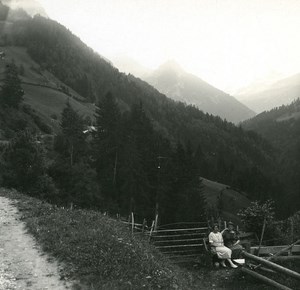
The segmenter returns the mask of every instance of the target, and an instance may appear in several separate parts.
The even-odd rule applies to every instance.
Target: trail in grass
[[[26,232],[25,225],[20,219],[20,216],[16,208],[8,198],[2,197],[0,195],[0,289],[14,290],[15,289],[29,289],[33,290],[54,289],[59,290],[72,289],[66,282],[60,280],[58,268],[58,264],[53,261],[50,262],[49,258],[39,250],[37,245],[32,237]]]

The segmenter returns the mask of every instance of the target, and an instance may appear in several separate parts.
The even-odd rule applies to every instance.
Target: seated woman
[[[219,228],[218,225],[214,225],[213,230],[209,235],[209,242],[211,247],[215,249],[216,252],[219,259],[221,259],[221,265],[224,267],[226,267],[225,262],[225,260],[227,260],[233,269],[238,267],[232,262],[231,257],[232,251],[228,248],[224,246],[224,242],[223,240],[222,233],[219,232]]]
[[[242,250],[244,249],[240,242],[238,234],[234,229],[234,224],[231,222],[228,223],[228,228],[226,228],[223,232],[224,245],[232,250],[232,257],[233,259],[237,259],[241,257]]]

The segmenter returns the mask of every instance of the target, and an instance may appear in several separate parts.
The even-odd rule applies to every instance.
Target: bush
[[[1,163],[2,169],[3,186],[14,188],[27,192],[33,195],[42,197],[49,196],[56,193],[56,190],[51,178],[46,173],[46,167],[43,149],[31,134],[29,131],[27,131],[18,133],[16,137],[12,139],[9,145],[3,153],[3,159]]]
[[[269,200],[263,203],[258,201],[251,202],[250,206],[245,209],[239,211],[238,216],[240,217],[246,231],[255,232],[259,238],[261,235],[263,225],[265,220],[266,223],[265,238],[274,238],[274,218],[275,214],[274,209],[274,200]]]

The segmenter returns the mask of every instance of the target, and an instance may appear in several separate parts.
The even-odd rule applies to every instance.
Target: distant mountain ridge
[[[246,119],[253,117],[255,113],[237,100],[232,96],[212,86],[198,77],[183,70],[179,64],[174,61],[167,61],[151,74],[144,78],[148,82],[161,92],[165,94],[172,99],[194,105],[203,111],[215,115],[232,122],[237,123]]]
[[[300,73],[299,73],[272,83],[265,87],[261,90],[253,93],[243,93],[236,96],[239,100],[245,104],[254,111],[258,113],[270,110],[276,107],[283,105],[288,105],[294,100],[300,97]]]

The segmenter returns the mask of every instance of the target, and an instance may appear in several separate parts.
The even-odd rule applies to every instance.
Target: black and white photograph
[[[300,0],[0,0],[0,290],[157,290],[247,290],[300,289]]]

